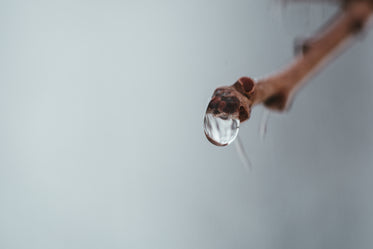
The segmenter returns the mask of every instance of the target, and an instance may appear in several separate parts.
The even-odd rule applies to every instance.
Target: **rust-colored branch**
[[[360,32],[367,23],[373,11],[373,5],[372,1],[362,1],[351,1],[345,5],[343,10],[338,15],[329,27],[324,31],[313,38],[308,40],[302,45],[301,52],[292,64],[284,70],[267,78],[259,80],[256,84],[254,94],[252,98],[254,104],[264,103],[269,108],[277,110],[283,110],[287,108],[291,102],[292,97],[301,84],[308,78],[325,62],[331,58],[336,50],[344,45],[354,36]]]
[[[290,64],[287,68],[266,78],[260,79],[255,82],[251,78],[245,77],[240,78],[236,83],[231,86],[216,89],[210,102],[206,112],[211,113],[217,117],[225,118],[229,117],[238,119],[242,122],[250,118],[251,106],[263,103],[268,108],[273,110],[282,111],[288,108],[295,93],[306,80],[313,75],[317,69],[320,69],[323,64],[333,57],[336,51],[341,48],[353,37],[362,31],[367,24],[373,12],[373,0],[341,0],[342,6],[340,13],[332,20],[327,28],[302,44],[301,49],[301,53],[296,56],[294,62]]]

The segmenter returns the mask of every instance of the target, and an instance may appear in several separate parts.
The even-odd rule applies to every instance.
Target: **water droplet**
[[[229,116],[216,116],[211,113],[206,113],[204,120],[204,128],[205,134],[209,141],[215,145],[220,146],[225,146],[229,144],[234,141],[238,134],[240,121],[238,119],[234,119]]]

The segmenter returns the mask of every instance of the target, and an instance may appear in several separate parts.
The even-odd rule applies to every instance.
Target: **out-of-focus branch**
[[[287,108],[291,102],[293,95],[302,83],[307,79],[326,62],[333,57],[338,50],[344,47],[351,38],[359,33],[366,25],[373,11],[373,1],[361,0],[350,1],[344,4],[343,8],[328,28],[312,38],[305,41],[301,47],[301,53],[295,59],[293,63],[283,70],[269,77],[257,81],[252,97],[253,105],[262,103],[269,108],[277,110],[283,110]]]
[[[301,52],[296,56],[294,61],[286,68],[266,78],[260,79],[255,82],[251,78],[245,77],[240,78],[236,83],[231,86],[216,89],[207,109],[206,113],[210,113],[217,117],[238,119],[242,122],[249,119],[252,105],[263,104],[268,108],[273,110],[282,111],[288,108],[294,95],[302,84],[328,61],[349,41],[366,27],[373,12],[373,0],[342,0],[337,1],[341,6],[341,12],[331,20],[325,28],[310,39],[304,42],[301,46]]]

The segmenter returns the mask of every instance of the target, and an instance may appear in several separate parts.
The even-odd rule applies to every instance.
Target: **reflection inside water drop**
[[[211,113],[206,113],[204,120],[204,128],[205,134],[209,141],[214,144],[218,146],[225,146],[229,144],[234,141],[238,134],[240,121],[238,119],[234,119],[230,117],[219,117],[215,116]]]

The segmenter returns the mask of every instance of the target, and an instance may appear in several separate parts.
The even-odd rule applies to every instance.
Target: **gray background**
[[[203,115],[210,96],[217,86],[231,84],[241,75],[264,76],[291,61],[293,41],[297,32],[306,35],[336,9],[323,6],[319,15],[282,9],[269,0],[221,1],[116,1],[112,0],[102,1],[3,1],[0,5],[0,249],[99,248],[157,249],[208,248],[279,248],[283,249],[302,248],[352,248],[371,249],[373,244],[373,201],[372,197],[373,157],[372,99],[373,89],[373,32],[369,33],[308,84],[297,96],[289,113],[271,115],[266,139],[262,143],[258,134],[262,107],[255,108],[249,121],[241,126],[240,133],[253,164],[253,171],[247,172],[243,167],[233,145],[219,149],[205,139],[202,128]]]

